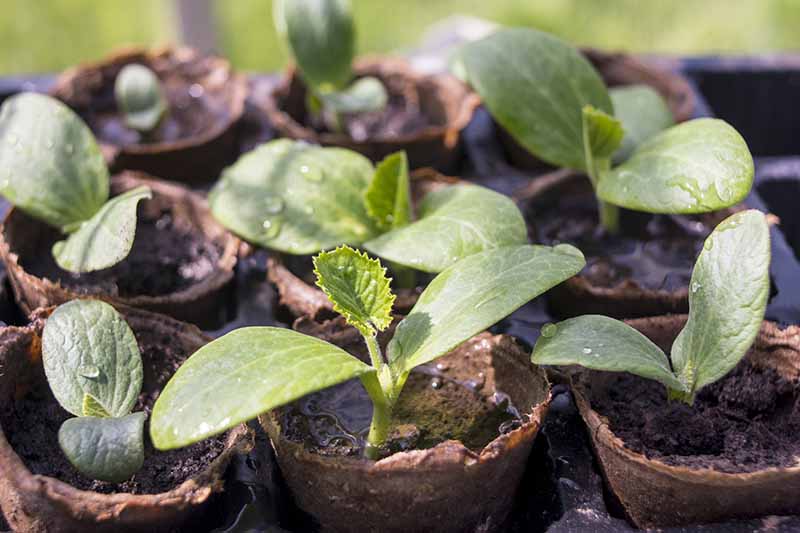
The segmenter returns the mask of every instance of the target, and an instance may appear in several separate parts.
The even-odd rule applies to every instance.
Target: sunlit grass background
[[[644,52],[679,53],[747,53],[800,50],[800,0],[351,0],[355,8],[359,33],[359,47],[362,52],[384,52],[412,47],[429,25],[449,15],[461,13],[487,18],[502,24],[534,26],[557,34],[577,44]],[[1,0],[0,12],[0,74],[55,71],[83,60],[99,58],[122,44],[153,44],[176,41],[178,36],[173,0]],[[270,0],[213,0],[213,7],[216,23],[217,49],[241,69],[268,71],[279,69],[285,60],[273,29]]]

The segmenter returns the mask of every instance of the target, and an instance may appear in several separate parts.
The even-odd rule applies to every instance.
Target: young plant
[[[161,121],[167,109],[167,104],[158,78],[152,70],[140,64],[130,64],[123,67],[116,77],[114,90],[117,108],[123,116],[127,126],[146,135],[155,129]]]
[[[153,443],[159,450],[186,446],[304,396],[358,376],[373,402],[373,414],[365,452],[371,458],[377,458],[391,427],[392,411],[411,370],[442,356],[545,291],[577,273],[586,264],[581,252],[569,245],[551,247],[524,245],[489,250],[465,258],[440,273],[427,287],[408,316],[398,323],[384,355],[375,335],[391,325],[394,296],[389,287],[390,281],[379,261],[345,246],[320,254],[314,259],[318,283],[334,304],[334,309],[362,334],[370,355],[370,365],[325,341],[290,330],[271,327],[255,327],[238,329],[204,346],[187,360],[165,387],[153,410],[150,428]]]
[[[578,50],[553,36],[535,30],[518,28],[501,30],[490,36],[465,46],[459,53],[468,80],[496,120],[529,152],[550,164],[586,171],[596,193],[601,224],[610,234],[619,232],[618,207],[659,214],[689,214],[709,212],[732,206],[744,199],[752,185],[754,170],[752,157],[745,142],[736,130],[723,121],[715,119],[696,119],[673,127],[671,114],[657,93],[643,86],[608,90],[597,72]]]
[[[341,148],[326,148],[283,139],[265,144],[241,157],[238,162],[226,170],[208,196],[212,213],[221,224],[248,241],[267,248],[292,254],[311,254],[343,244],[359,246],[397,265],[431,273],[439,272],[462,258],[489,248],[527,243],[527,229],[520,211],[508,197],[476,185],[453,185],[428,193],[417,207],[418,220],[414,221],[410,199],[408,165],[404,151],[392,154],[375,167],[363,155]]]
[[[545,326],[533,350],[532,359],[535,364],[562,365],[575,364],[598,370],[626,372],[658,381],[667,386],[670,399],[679,399],[691,404],[701,388],[718,380],[734,368],[750,347],[761,326],[769,293],[770,238],[765,216],[757,210],[747,210],[735,214],[722,222],[707,239],[694,267],[689,294],[690,311],[687,323],[673,343],[670,358],[645,336],[623,322],[599,315],[588,315]]]
[[[61,231],[67,237],[53,246],[52,253],[59,267],[72,272],[88,272],[107,268],[123,260],[129,254],[135,236],[137,204],[140,200],[152,198],[149,187],[143,186],[109,199],[109,174],[99,148],[89,128],[74,112],[53,98],[35,93],[23,93],[5,100],[0,111],[0,193],[12,204],[27,214]]]
[[[120,482],[129,478],[141,468],[144,458],[143,428],[146,417],[144,412],[131,413],[141,391],[143,374],[142,362],[136,338],[127,323],[111,305],[96,300],[74,300],[58,307],[46,321],[42,336],[42,355],[44,368],[49,385],[58,403],[76,417],[64,421],[58,432],[59,444],[65,455],[78,471],[89,478],[112,482]]]
[[[284,39],[308,87],[307,109],[314,115],[320,114],[328,127],[335,131],[342,131],[342,115],[383,110],[388,99],[385,87],[376,77],[363,77],[354,81],[351,67],[355,50],[355,29],[349,0],[276,0],[273,4],[276,29]]]

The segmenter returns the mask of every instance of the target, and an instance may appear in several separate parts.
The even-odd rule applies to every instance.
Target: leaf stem
[[[391,270],[394,275],[395,287],[399,289],[414,289],[417,284],[417,278],[416,273],[413,269],[394,262],[387,262]]]
[[[686,392],[670,388],[668,391],[668,400],[673,401],[681,401],[691,406],[694,403],[695,395],[693,392]]]
[[[364,453],[367,458],[373,460],[379,459],[384,444],[388,435],[391,424],[393,405],[384,389],[383,383],[377,372],[367,374],[361,377],[362,382],[373,404],[373,413]]]
[[[614,235],[618,234],[620,230],[619,221],[619,207],[603,201],[598,198],[598,207],[600,223],[608,233]]]
[[[377,336],[373,334],[374,335],[364,335],[364,337],[369,353],[372,366],[379,372],[384,363],[381,350],[377,340]]]

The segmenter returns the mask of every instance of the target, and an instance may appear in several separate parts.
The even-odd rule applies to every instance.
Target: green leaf
[[[52,251],[53,255],[59,267],[72,272],[90,272],[110,267],[125,259],[133,246],[137,222],[137,205],[140,200],[152,198],[150,187],[142,186],[110,199],[91,219],[80,224],[76,230],[64,240],[54,243]]]
[[[557,166],[585,169],[585,163],[582,134],[582,109],[588,104],[611,115],[614,111],[605,84],[590,63],[571,45],[553,36],[533,29],[514,28],[501,30],[481,40],[465,45],[460,54],[469,81],[495,119],[525,148],[540,159]]]
[[[410,198],[410,190],[408,168],[408,161],[404,150],[392,154],[383,159],[376,167],[374,177],[364,195],[364,200],[367,211],[381,230],[386,230],[406,226],[411,220],[412,216]]]
[[[395,334],[387,348],[390,363],[395,374],[405,373],[417,366],[433,360],[449,352],[460,344],[504,318],[521,306],[556,285],[578,273],[585,264],[584,256],[574,247],[565,244],[554,247],[524,245],[488,250],[463,259],[436,276],[420,296],[412,311],[397,327]]]
[[[326,148],[283,139],[267,143],[244,155],[232,166],[225,170],[209,196],[212,213],[221,224],[250,242],[271,249],[294,254],[310,254],[342,244],[357,245],[377,234],[378,230],[364,205],[363,194],[373,177],[374,170],[370,161],[360,154],[342,148]]]
[[[144,446],[143,431],[146,414],[141,411],[118,418],[79,417],[66,420],[59,429],[58,436],[59,445],[67,458],[76,469],[88,478],[115,483],[120,483],[130,478],[142,467],[144,460]]]
[[[335,90],[346,86],[352,77],[351,66],[355,50],[355,29],[349,0],[276,0],[274,4],[274,18],[278,32],[286,41],[306,81],[316,89],[332,86]]]
[[[482,187],[473,185],[453,185],[427,194],[418,208],[419,220],[405,227],[393,230],[364,243],[363,247],[371,253],[392,262],[426,272],[440,272],[460,259],[485,250],[507,246],[525,244],[527,240],[527,229],[523,216],[512,200],[506,196]]]
[[[121,69],[117,75],[114,88],[117,107],[124,115],[125,122],[129,127],[142,132],[147,132],[154,129],[161,120],[167,108],[166,100],[162,92],[159,80],[155,73],[145,66],[138,64],[128,64]]]
[[[639,146],[628,161],[603,175],[597,190],[598,195],[602,200],[623,207],[644,212],[685,214],[709,212],[734,205],[746,197],[752,186],[754,171],[753,159],[744,140],[735,129],[722,120],[705,118],[690,121],[669,128]]]
[[[374,77],[362,77],[341,91],[321,92],[317,94],[323,103],[325,109],[336,113],[349,114],[379,111],[385,108],[388,100],[388,94],[381,81]]]
[[[759,331],[764,315],[769,292],[770,237],[765,215],[756,210],[747,210],[735,214],[720,223],[707,239],[694,268],[689,293],[689,320],[674,342],[671,355],[673,367],[681,380],[692,393],[722,377],[732,369],[746,353]]]
[[[181,447],[222,432],[271,409],[281,406],[308,394],[374,371],[374,369],[337,347],[324,341],[290,330],[272,327],[248,327],[235,330],[201,348],[182,365],[163,390],[153,409],[150,426],[151,439],[157,449],[163,450]]]
[[[587,172],[594,186],[601,175],[610,168],[610,157],[620,146],[624,133],[621,123],[613,117],[604,112],[587,105],[583,109],[583,142],[586,160],[585,164]]]
[[[614,114],[622,123],[625,133],[621,146],[614,156],[614,163],[620,163],[628,159],[634,150],[641,144],[658,133],[674,124],[674,118],[666,102],[657,91],[646,85],[630,85],[626,86],[614,87],[609,90],[614,109]]]
[[[355,327],[365,336],[375,336],[376,330],[381,331],[387,328],[392,320],[391,312],[395,297],[390,288],[390,279],[386,275],[386,270],[377,259],[373,259],[362,253],[346,246],[342,246],[333,251],[321,253],[313,258],[317,285],[323,290],[333,304],[334,310],[343,316],[349,324]]]
[[[55,397],[64,409],[77,416],[84,415],[84,395],[90,395],[105,412],[114,417],[119,417],[130,413],[136,402],[142,386],[142,362],[136,338],[128,325],[119,313],[110,305],[98,300],[73,300],[58,307],[46,321],[42,336],[43,365],[51,389]]]
[[[77,115],[63,104],[48,96],[32,93],[23,93],[7,99],[0,110],[0,193],[14,205],[30,215],[58,228],[91,218],[107,200],[109,193],[109,176],[103,157],[91,131]]]
[[[88,394],[85,394],[83,402],[82,413],[83,416],[88,416],[106,418],[110,417],[110,414],[103,407],[98,401]]]
[[[682,391],[684,387],[671,370],[669,360],[662,350],[641,333],[623,322],[602,315],[585,315],[554,324],[545,325],[532,353],[532,362],[541,365],[579,365],[586,368],[605,371],[626,372],[647,378],[657,380],[669,388]]]

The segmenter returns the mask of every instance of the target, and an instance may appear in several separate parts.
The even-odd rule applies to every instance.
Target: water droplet
[[[554,336],[557,332],[557,326],[552,323],[546,323],[541,329],[541,336],[546,338],[550,338]]]
[[[189,93],[191,97],[196,98],[200,98],[204,93],[204,89],[201,84],[194,83],[196,84],[192,84],[189,88]]]
[[[78,368],[78,372],[81,376],[86,378],[93,379],[99,377],[100,373],[100,369],[96,365],[90,364],[85,364],[87,365],[82,365]]]
[[[437,389],[437,390],[441,388],[443,384],[443,380],[437,377],[431,380],[431,386],[433,389]]]
[[[700,283],[696,282],[692,282],[690,288],[692,294],[694,294],[698,292],[698,291],[702,286]]]
[[[303,177],[307,180],[315,182],[319,182],[323,180],[324,176],[323,171],[319,168],[315,166],[302,165],[300,168],[300,172]]]
[[[592,349],[588,347],[584,347],[582,350],[583,353],[587,355],[591,354],[592,353]]]
[[[285,202],[282,197],[274,196],[266,196],[263,202],[263,207],[264,211],[268,214],[275,215],[280,213],[284,210],[285,206]]]
[[[707,238],[704,244],[704,249],[708,251],[712,250],[714,245],[713,240],[710,236],[709,238]]]
[[[448,370],[449,369],[449,365],[447,363],[443,362],[440,362],[436,364],[436,369],[439,371],[443,372]]]
[[[266,219],[262,224],[262,226],[265,231],[264,236],[267,238],[273,238],[277,237],[280,232],[281,228],[281,221],[278,219],[269,220],[271,219]]]

